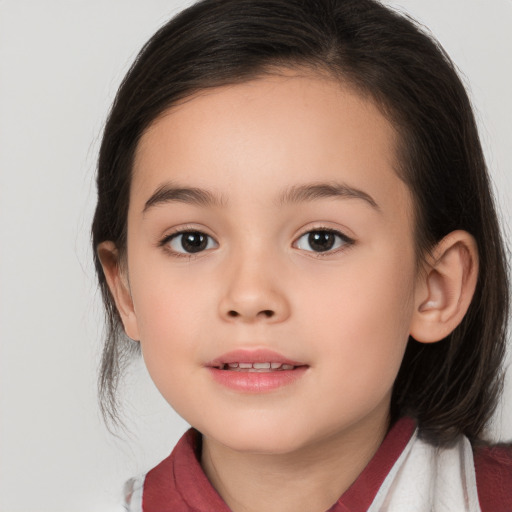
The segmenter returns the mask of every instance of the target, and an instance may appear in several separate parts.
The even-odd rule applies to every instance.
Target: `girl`
[[[165,461],[127,486],[126,509],[148,512],[177,511],[489,511],[512,510],[512,455],[509,448],[484,447],[482,440],[500,391],[508,297],[505,257],[486,170],[469,100],[449,60],[438,45],[413,23],[371,0],[205,0],[190,7],[157,32],[141,52],[118,92],[104,134],[98,169],[98,202],[92,230],[96,267],[109,321],[100,382],[105,415],[116,419],[115,394],[121,363],[139,345],[149,371],[162,396],[193,426]]]

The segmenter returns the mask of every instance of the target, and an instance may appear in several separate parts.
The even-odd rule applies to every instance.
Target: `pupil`
[[[319,231],[315,232],[311,232],[308,237],[309,244],[312,249],[318,252],[322,252],[330,250],[334,246],[335,240],[334,234],[327,231]]]
[[[206,248],[207,244],[207,237],[203,234],[199,232],[190,232],[182,235],[181,244],[184,250],[190,253],[200,252]]]

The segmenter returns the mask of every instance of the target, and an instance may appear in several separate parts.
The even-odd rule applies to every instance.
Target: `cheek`
[[[324,279],[315,286],[305,286],[302,295],[304,299],[301,307],[315,329],[313,331],[305,322],[304,326],[318,341],[330,355],[330,360],[356,379],[364,379],[371,375],[393,381],[399,368],[408,338],[414,303],[413,299],[414,267],[410,259],[391,253],[386,257],[386,252],[380,251],[381,257],[377,259],[362,256],[339,271]],[[364,367],[365,375],[360,374]]]
[[[202,328],[204,320],[204,303],[209,299],[202,293],[203,287],[194,281],[194,277],[186,279],[165,269],[161,271],[154,267],[150,271],[142,273],[132,279],[132,291],[143,356],[151,376],[159,388],[173,385],[180,377],[185,361],[194,361],[200,358],[199,350],[201,338],[204,332]]]
[[[148,339],[156,342],[170,343],[179,338],[183,331],[191,335],[198,329],[204,304],[208,300],[209,288],[205,283],[203,274],[191,272],[186,268],[175,268],[176,264],[172,265],[161,257],[151,261],[146,261],[138,264],[134,261],[133,268],[137,270],[130,277],[131,286],[135,311],[142,340]]]

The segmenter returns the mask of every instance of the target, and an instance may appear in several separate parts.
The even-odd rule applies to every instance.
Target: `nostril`
[[[261,315],[267,317],[265,318],[270,318],[274,316],[275,312],[272,310],[263,310],[258,313],[258,317],[259,316]],[[238,312],[234,310],[229,310],[227,313],[228,316],[232,318],[236,318],[242,315]]]

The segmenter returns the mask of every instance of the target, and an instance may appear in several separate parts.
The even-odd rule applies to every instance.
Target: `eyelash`
[[[338,253],[347,249],[355,243],[355,240],[349,237],[340,231],[330,228],[318,226],[305,232],[297,238],[293,245],[299,249],[312,254],[311,255],[315,257],[324,257]],[[307,236],[309,237],[313,234],[318,234],[321,233],[332,235],[338,239],[335,243],[337,243],[338,247],[333,248],[323,251],[318,251],[303,249],[297,246],[301,239]],[[308,243],[312,242],[308,239]]]
[[[217,242],[209,235],[197,229],[190,228],[186,228],[175,232],[165,237],[159,244],[163,248],[174,257],[178,258],[182,258],[191,259],[197,257],[206,250],[212,249],[212,247],[208,247],[212,240],[218,246]],[[170,247],[170,242],[181,237],[188,234],[195,235],[201,235],[207,238],[207,246],[203,249],[194,253],[195,252],[183,252],[175,250]],[[181,246],[183,248],[183,237],[182,239]]]
[[[339,231],[331,228],[323,227],[316,227],[303,233],[294,241],[293,246],[298,249],[312,254],[315,257],[323,257],[338,253],[347,249],[355,243],[356,241]],[[186,228],[175,232],[165,237],[158,245],[165,248],[173,257],[191,259],[197,257],[202,253],[215,247],[209,247],[212,241],[218,248],[218,243],[209,235],[197,229]],[[309,250],[298,247],[300,240],[306,236],[310,237],[313,234],[325,233],[332,235],[338,239],[335,243],[339,246],[322,251]],[[183,252],[170,248],[170,242],[188,234],[195,235],[200,235],[206,237],[206,247],[196,252]],[[180,245],[183,249],[183,237]],[[308,239],[308,244],[312,241]]]

